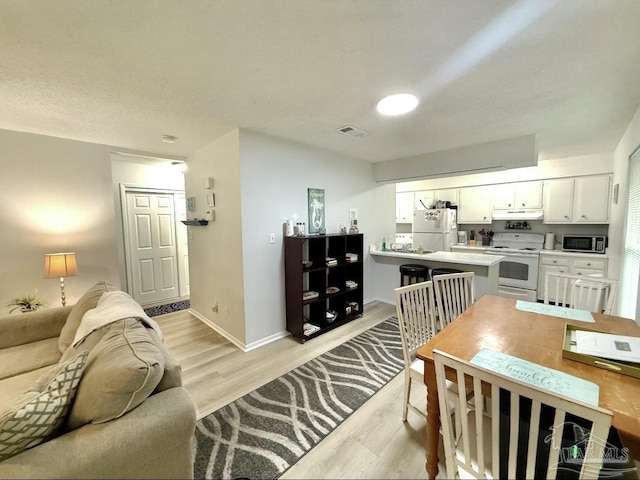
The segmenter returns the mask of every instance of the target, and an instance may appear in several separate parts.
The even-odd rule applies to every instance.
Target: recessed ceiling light
[[[161,137],[163,142],[168,143],[174,143],[177,141],[177,137],[172,135],[164,135]]]
[[[405,114],[415,109],[419,102],[416,95],[409,93],[399,93],[387,96],[380,100],[377,105],[377,109],[380,114],[391,116]]]

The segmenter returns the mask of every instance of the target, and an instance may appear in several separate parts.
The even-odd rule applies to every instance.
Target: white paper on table
[[[576,333],[576,352],[584,354],[622,361],[640,363],[640,337],[635,337],[577,330]]]

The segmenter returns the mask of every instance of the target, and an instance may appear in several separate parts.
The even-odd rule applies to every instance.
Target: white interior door
[[[176,228],[176,211],[173,193],[159,193],[126,191],[127,218],[128,272],[130,294],[135,300],[144,305],[177,298],[180,294],[178,267],[178,254]]]

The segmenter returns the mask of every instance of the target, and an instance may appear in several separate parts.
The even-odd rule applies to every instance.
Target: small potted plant
[[[31,311],[35,311],[41,308],[44,308],[46,304],[45,304],[44,300],[39,297],[36,292],[32,294],[27,294],[14,298],[6,305],[13,308],[10,309],[10,313],[18,309],[23,313]]]

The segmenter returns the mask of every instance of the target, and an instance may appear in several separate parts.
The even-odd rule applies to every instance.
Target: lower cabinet
[[[361,316],[363,312],[363,234],[337,234],[300,237],[285,237],[285,276],[286,318],[287,330],[294,336],[303,341],[317,336]]]
[[[547,254],[541,251],[540,258],[538,284],[538,297],[540,300],[544,299],[545,287],[545,276],[546,272],[557,272],[588,276],[591,275],[600,275],[607,277],[608,259],[597,256],[594,254],[581,256],[577,255]],[[550,291],[549,297],[550,301],[556,301],[555,297],[550,293],[555,291],[556,286],[554,281],[550,279],[549,287]]]

